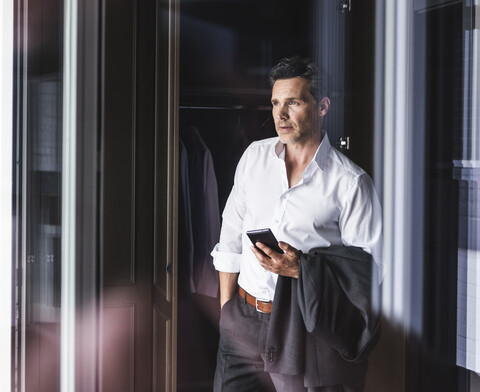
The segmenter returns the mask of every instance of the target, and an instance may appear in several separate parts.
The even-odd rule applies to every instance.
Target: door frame
[[[179,123],[179,53],[180,31],[180,0],[157,0],[155,59],[156,68],[155,99],[155,157],[154,214],[155,218],[154,229],[153,310],[153,391],[177,391],[177,314],[178,260],[177,256],[178,234]],[[165,353],[161,349],[163,345],[162,339],[165,339]],[[159,336],[160,330],[165,334],[163,338]],[[159,378],[163,368],[164,374]]]

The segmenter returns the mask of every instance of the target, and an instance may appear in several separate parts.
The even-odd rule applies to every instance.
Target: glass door
[[[15,28],[15,142],[14,159],[17,163],[14,188],[15,268],[16,272],[15,303],[16,310],[15,331],[15,344],[17,348],[14,360],[14,388],[19,391],[60,391],[61,304],[62,244],[62,172],[63,68],[62,60],[63,46],[63,0],[44,0],[33,2],[15,2],[16,23]]]
[[[76,273],[79,251],[76,245],[83,237],[76,234],[76,220],[83,212],[83,208],[77,209],[77,202],[83,199],[77,196],[77,173],[77,61],[77,1],[49,0],[29,1],[19,0],[14,2],[13,160],[15,164],[13,172],[13,288],[14,320],[12,366],[12,391],[46,391],[74,390],[75,367],[79,362],[75,356],[75,334],[79,327],[75,319],[75,313],[83,314],[75,295],[81,292],[76,285]]]

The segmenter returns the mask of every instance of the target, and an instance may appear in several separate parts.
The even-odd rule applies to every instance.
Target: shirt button
[[[279,221],[280,220],[276,219],[275,218],[274,223],[278,223]]]

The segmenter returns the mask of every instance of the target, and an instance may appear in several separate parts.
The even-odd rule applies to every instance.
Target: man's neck
[[[285,164],[287,172],[288,183],[290,188],[294,186],[301,181],[303,173],[314,157],[317,150],[321,142],[321,133],[318,137],[308,143],[302,144],[298,143],[285,145]]]
[[[322,136],[320,132],[315,137],[309,140],[304,143],[286,144],[285,147],[285,159],[286,163],[295,167],[306,167],[312,160],[322,140]]]

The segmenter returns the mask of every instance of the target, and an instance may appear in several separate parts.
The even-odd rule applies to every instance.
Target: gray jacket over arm
[[[265,370],[273,373],[292,374],[304,374],[305,386],[316,386],[342,384],[363,385],[367,366],[367,358],[378,340],[380,333],[380,288],[378,282],[377,267],[370,254],[357,247],[332,246],[328,248],[314,248],[307,254],[301,254],[299,278],[295,279],[279,276],[277,283],[267,339],[265,359]]]

